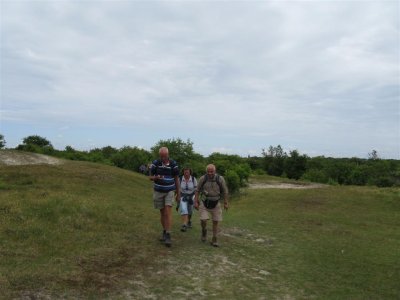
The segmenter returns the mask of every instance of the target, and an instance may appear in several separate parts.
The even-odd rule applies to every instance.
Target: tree
[[[284,170],[288,178],[297,180],[304,174],[306,170],[307,160],[307,156],[305,155],[300,155],[298,151],[294,150],[289,152],[289,157],[286,158],[285,162],[285,166]]]
[[[150,162],[151,158],[151,154],[147,151],[143,149],[136,147],[132,147],[126,146],[121,148],[118,152],[112,155],[110,159],[113,164],[118,167],[131,170],[137,172],[142,164],[146,164],[146,165]]]
[[[189,162],[195,160],[201,160],[204,158],[199,154],[195,153],[193,149],[193,142],[191,142],[189,138],[186,142],[179,138],[174,139],[160,140],[151,148],[151,151],[154,159],[159,157],[159,149],[162,147],[166,147],[169,149],[169,153],[172,159],[174,159],[178,164],[181,167],[188,165]]]
[[[372,150],[372,152],[370,153],[368,153],[368,158],[371,160],[377,160],[379,159],[378,152],[376,150]]]
[[[5,147],[6,143],[5,138],[4,140],[4,135],[0,134],[0,149],[3,149]]]
[[[102,148],[101,147],[101,151],[104,157],[108,159],[114,154],[118,152],[118,150],[117,149],[112,147],[113,146],[107,146]]]
[[[23,144],[26,145],[35,145],[41,147],[53,147],[51,143],[46,138],[38,136],[39,135],[34,135],[26,137],[23,140]]]
[[[283,174],[284,170],[284,166],[285,160],[287,156],[286,152],[284,152],[282,147],[279,145],[275,147],[271,146],[269,148],[266,152],[264,148],[263,150],[263,154],[265,163],[265,169],[269,175],[280,176]]]
[[[71,152],[72,153],[76,151],[72,146],[68,145],[65,147],[65,152]]]
[[[26,137],[23,140],[23,144],[18,145],[16,148],[18,150],[45,154],[49,155],[53,155],[55,151],[51,143],[45,138],[37,135],[34,135]]]

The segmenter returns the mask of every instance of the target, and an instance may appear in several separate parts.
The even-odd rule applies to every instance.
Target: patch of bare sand
[[[248,187],[250,189],[311,189],[322,188],[326,187],[326,185],[320,184],[309,184],[305,185],[290,183],[281,183],[277,182],[279,183],[250,183]]]
[[[35,165],[40,164],[57,165],[62,164],[62,160],[56,158],[41,154],[18,151],[0,150],[0,165],[14,166],[23,165]]]

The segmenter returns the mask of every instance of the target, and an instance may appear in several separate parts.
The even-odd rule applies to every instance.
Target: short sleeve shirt
[[[160,159],[153,161],[150,168],[150,172],[152,176],[159,175],[163,177],[154,181],[154,190],[160,192],[167,192],[171,191],[176,190],[175,179],[179,174],[179,168],[177,164],[174,160],[170,160],[168,164],[164,164]]]

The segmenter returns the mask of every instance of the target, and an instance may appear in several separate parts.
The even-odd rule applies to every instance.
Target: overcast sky
[[[36,134],[47,137],[58,150],[70,145],[81,150],[110,145],[117,147],[128,145],[149,148],[160,139],[175,137],[192,140],[196,151],[206,154],[216,151],[246,155],[261,155],[261,148],[281,144],[286,150],[295,149],[312,156],[319,155],[342,157],[365,157],[375,148],[382,157],[400,158],[399,59],[399,1],[325,1],[217,2],[49,1],[1,1],[1,83],[0,132],[5,136],[8,147],[14,147],[27,135]]]

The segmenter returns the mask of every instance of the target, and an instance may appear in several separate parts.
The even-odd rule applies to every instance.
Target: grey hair
[[[207,164],[206,171],[210,168],[212,168],[215,172],[216,170],[216,168],[214,164],[209,164],[208,166]]]

